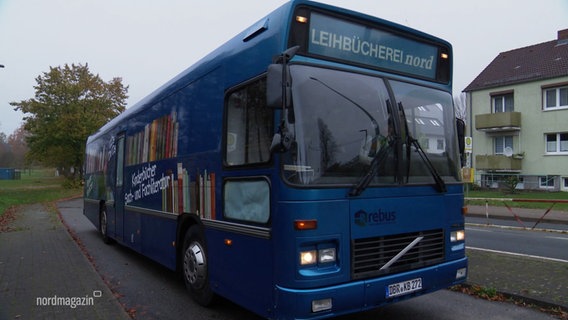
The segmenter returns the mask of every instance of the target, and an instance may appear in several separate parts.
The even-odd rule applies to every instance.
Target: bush
[[[82,180],[77,178],[69,177],[71,178],[66,178],[62,183],[62,187],[66,189],[78,189],[82,188]]]
[[[504,191],[509,194],[515,194],[516,192],[516,188],[519,182],[519,180],[518,176],[512,175],[513,176],[508,176],[504,181],[504,187],[505,185]]]

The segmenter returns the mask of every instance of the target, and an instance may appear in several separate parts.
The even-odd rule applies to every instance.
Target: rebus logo
[[[354,216],[354,223],[362,227],[370,225],[375,225],[395,223],[396,221],[396,211],[384,211],[381,209],[375,212],[367,212],[363,210],[357,211]]]

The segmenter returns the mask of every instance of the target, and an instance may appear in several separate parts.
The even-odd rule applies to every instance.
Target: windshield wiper
[[[440,192],[447,192],[446,184],[439,174],[436,169],[431,162],[429,158],[416,139],[412,137],[408,129],[408,124],[403,105],[400,103],[398,103],[400,115],[402,116],[405,126],[407,145],[407,182],[409,177],[410,169],[410,149],[413,145],[425,164],[433,178],[435,182],[437,191]]]
[[[398,138],[396,136],[392,139],[388,139],[386,144],[382,145],[373,158],[371,162],[369,170],[367,172],[356,185],[354,185],[349,193],[349,196],[357,196],[361,194],[365,190],[376,175],[380,164],[385,160],[393,146]]]

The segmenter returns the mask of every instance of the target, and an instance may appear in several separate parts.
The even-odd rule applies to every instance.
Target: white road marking
[[[548,236],[545,238],[553,239],[564,240],[568,241],[568,238],[566,237],[554,237]]]
[[[466,231],[471,231],[486,232],[493,232],[493,231],[488,229],[472,228],[466,227]]]
[[[568,260],[559,259],[546,257],[532,255],[516,253],[509,252],[496,250],[488,249],[473,247],[466,246],[467,249],[481,251],[496,253],[523,257],[533,258],[550,261],[565,263],[568,263]]]

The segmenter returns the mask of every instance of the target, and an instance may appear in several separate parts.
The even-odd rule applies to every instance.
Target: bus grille
[[[444,260],[444,234],[443,230],[432,230],[405,234],[391,235],[373,238],[357,239],[352,242],[352,279],[362,279],[385,274],[391,274],[415,269],[440,263]],[[396,261],[386,268],[380,269],[384,266],[414,241],[420,237],[424,237]]]

